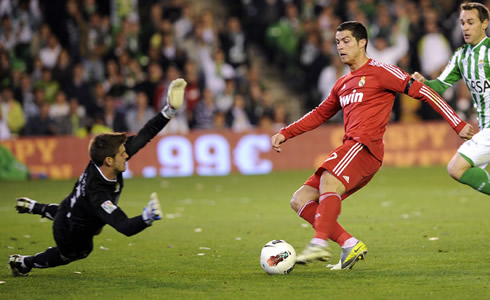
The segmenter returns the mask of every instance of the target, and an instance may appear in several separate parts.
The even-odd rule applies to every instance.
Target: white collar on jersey
[[[94,162],[94,165],[104,179],[109,182],[117,182],[117,178],[113,180],[107,178],[96,164]]]

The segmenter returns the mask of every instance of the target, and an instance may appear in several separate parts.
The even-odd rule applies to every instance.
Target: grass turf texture
[[[451,180],[442,167],[429,168],[382,168],[370,184],[344,202],[340,221],[346,229],[366,243],[369,249],[367,260],[357,264],[354,269],[341,272],[329,271],[321,261],[308,266],[296,266],[291,274],[284,276],[271,276],[262,271],[258,261],[261,247],[271,239],[286,239],[300,252],[312,236],[313,230],[289,208],[289,198],[312,172],[279,172],[264,176],[247,176],[135,179],[126,180],[125,189],[119,203],[129,216],[140,214],[152,191],[157,191],[166,217],[138,235],[128,238],[107,226],[94,240],[94,250],[88,258],[62,267],[41,270],[35,268],[28,277],[13,278],[6,263],[10,253],[33,254],[52,246],[51,221],[30,215],[18,215],[13,207],[16,196],[28,196],[43,202],[59,202],[72,188],[74,181],[0,182],[0,257],[4,265],[0,270],[0,299],[91,299],[96,298],[219,299],[314,299],[321,297],[344,299],[423,299],[484,299],[490,296],[490,261],[488,253],[490,242],[490,198]],[[331,242],[334,255],[331,264],[339,260],[340,248]]]

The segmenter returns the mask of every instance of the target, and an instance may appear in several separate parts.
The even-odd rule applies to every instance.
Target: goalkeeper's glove
[[[179,78],[172,81],[169,86],[167,92],[167,103],[164,107],[161,112],[166,118],[170,119],[176,115],[178,109],[182,106],[184,99],[184,93],[187,83],[183,78]]]
[[[34,207],[37,202],[36,201],[26,197],[18,197],[20,198],[16,198],[16,205],[15,207],[19,214],[20,213],[32,213]]]
[[[159,201],[157,197],[157,193],[153,192],[150,196],[150,200],[146,207],[143,208],[142,218],[144,222],[148,225],[151,225],[153,221],[162,219],[161,218],[162,214]]]

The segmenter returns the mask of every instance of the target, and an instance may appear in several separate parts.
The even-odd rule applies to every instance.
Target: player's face
[[[345,64],[349,64],[354,62],[358,58],[361,53],[361,46],[354,36],[352,36],[352,32],[348,30],[342,31],[336,31],[336,42],[337,48],[341,61]]]
[[[470,10],[462,10],[460,17],[461,27],[465,43],[469,44],[474,46],[480,42],[485,36],[485,31],[488,25],[488,20],[486,20],[482,23],[479,18],[479,14],[477,9],[472,9]]]
[[[125,146],[123,145],[121,145],[117,154],[116,154],[114,158],[114,162],[113,166],[115,171],[118,172],[124,172],[126,169],[126,163],[128,156],[127,152],[126,154]]]

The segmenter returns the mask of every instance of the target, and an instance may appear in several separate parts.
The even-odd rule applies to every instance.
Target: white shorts
[[[474,135],[472,139],[465,142],[459,147],[458,152],[468,158],[472,161],[474,167],[485,167],[490,161],[490,128],[485,128],[480,131]]]

